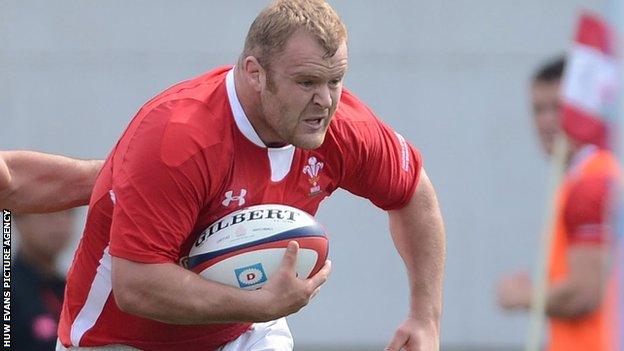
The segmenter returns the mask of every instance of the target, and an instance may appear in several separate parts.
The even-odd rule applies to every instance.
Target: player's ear
[[[243,64],[243,69],[246,74],[248,84],[255,90],[258,92],[260,92],[265,83],[266,77],[266,73],[263,67],[262,67],[255,56],[249,56],[244,59]]]

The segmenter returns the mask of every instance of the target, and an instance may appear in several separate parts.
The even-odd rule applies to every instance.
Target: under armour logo
[[[241,206],[245,204],[245,198],[244,198],[247,192],[247,190],[245,189],[241,189],[240,195],[232,195],[234,194],[232,190],[226,192],[225,194],[225,198],[222,203],[223,206],[228,207],[232,201],[238,201],[238,206]]]

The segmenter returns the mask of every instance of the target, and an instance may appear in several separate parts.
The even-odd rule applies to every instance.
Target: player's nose
[[[326,85],[322,84],[321,86],[320,84],[315,94],[313,100],[315,104],[325,109],[329,109],[332,105],[332,100],[330,88]]]

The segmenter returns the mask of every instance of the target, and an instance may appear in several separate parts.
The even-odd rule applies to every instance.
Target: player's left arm
[[[442,304],[442,281],[445,258],[445,232],[442,217],[434,188],[427,175],[422,168],[419,181],[414,194],[406,206],[400,209],[388,211],[390,228],[394,243],[406,266],[410,285],[410,309],[408,317],[399,327],[385,350],[397,351],[403,349],[409,351],[439,351],[440,320]]]

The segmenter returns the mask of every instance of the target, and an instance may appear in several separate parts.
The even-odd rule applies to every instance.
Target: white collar
[[[232,112],[236,125],[243,135],[250,141],[256,145],[263,148],[267,148],[267,147],[261,139],[248,119],[237,96],[234,80],[234,67],[226,74],[226,89]],[[294,146],[290,144],[283,147],[277,148],[268,148],[270,149],[288,149]]]

